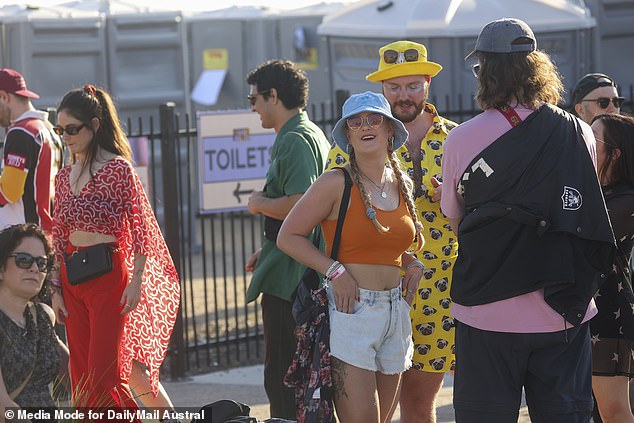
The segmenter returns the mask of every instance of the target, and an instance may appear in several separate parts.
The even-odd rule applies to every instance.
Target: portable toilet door
[[[235,7],[186,15],[189,50],[192,111],[243,109],[250,108],[246,98],[250,89],[246,82],[247,73],[265,60],[273,58],[277,55],[274,30],[269,19],[270,11],[254,7]]]
[[[57,106],[65,93],[72,88],[80,87],[87,83],[98,85],[106,85],[107,81],[105,43],[105,20],[99,13],[79,11],[58,6],[52,7],[41,7],[17,5],[0,7],[0,24],[2,28],[2,67],[14,68],[23,75],[29,88],[40,95],[39,99],[32,100],[36,108],[43,109]]]
[[[186,31],[180,11],[144,11],[140,13],[110,14],[107,20],[108,60],[111,92],[117,99],[122,119],[129,118],[133,119],[154,117],[158,118],[159,105],[169,102],[175,102],[178,113],[190,113],[188,66],[186,44]]]
[[[620,87],[620,94],[628,97],[632,95],[630,91],[634,85],[634,1],[614,0],[586,0],[587,5],[598,22],[597,50],[596,65],[591,71],[605,73],[615,79]]]
[[[331,102],[330,94],[331,90],[328,72],[328,57],[326,40],[317,33],[317,28],[322,22],[324,17],[339,10],[343,7],[343,3],[320,3],[315,5],[281,12],[276,18],[278,29],[279,47],[280,57],[293,61],[306,72],[309,82],[310,89],[309,96],[309,104],[314,106],[316,110],[320,110],[323,103],[329,109]]]

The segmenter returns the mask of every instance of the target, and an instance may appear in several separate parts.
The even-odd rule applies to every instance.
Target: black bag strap
[[[351,189],[353,183],[348,171],[344,168],[340,168],[344,174],[345,182],[344,189],[340,206],[339,211],[337,224],[332,247],[331,252],[331,258],[336,260],[338,253],[342,230],[348,207],[350,197]]]

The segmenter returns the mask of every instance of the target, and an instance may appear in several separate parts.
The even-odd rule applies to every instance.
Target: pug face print
[[[428,140],[427,143],[430,149],[435,150],[440,150],[440,149],[442,145],[440,141],[436,140]]]
[[[436,343],[438,348],[441,349],[443,349],[447,347],[449,343],[447,340],[440,338],[439,338]]]
[[[448,316],[443,316],[442,321],[442,326],[443,330],[448,331],[452,329],[455,325],[454,319]]]
[[[432,260],[438,258],[435,254],[429,251],[424,251],[423,254],[423,258],[427,260]]]
[[[428,268],[423,270],[423,277],[428,280],[431,279],[436,272],[436,269],[434,268]]]
[[[433,333],[435,329],[435,323],[433,322],[429,322],[427,323],[423,323],[416,326],[416,330],[423,335],[427,336],[433,334]]]
[[[449,298],[444,298],[438,301],[441,308],[445,309],[449,309],[451,305],[451,299]]]
[[[434,222],[437,216],[437,213],[433,211],[427,211],[423,213],[423,217],[426,221],[430,222]]]
[[[433,314],[437,312],[438,311],[434,308],[430,306],[426,305],[427,306],[424,306],[422,310],[424,315],[428,316]]]
[[[441,292],[443,292],[447,290],[448,288],[448,279],[446,278],[442,278],[440,279],[434,283],[434,286]]]
[[[431,345],[429,344],[417,344],[416,347],[418,354],[425,355],[430,351],[431,347]]]
[[[446,361],[446,357],[441,357],[430,360],[429,363],[434,370],[439,371],[444,367]]]
[[[419,295],[421,299],[425,300],[429,298],[431,293],[431,288],[423,288],[418,290]]]

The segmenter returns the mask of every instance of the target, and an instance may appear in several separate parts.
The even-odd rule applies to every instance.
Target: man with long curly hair
[[[478,58],[473,68],[478,82],[477,100],[484,112],[454,129],[446,138],[443,170],[444,187],[440,205],[458,236],[459,248],[451,294],[454,303],[452,314],[456,321],[456,365],[454,387],[454,405],[457,422],[504,422],[517,421],[523,388],[533,422],[588,422],[592,409],[591,382],[591,349],[588,322],[597,312],[592,297],[610,265],[614,239],[596,175],[596,145],[590,126],[557,107],[563,88],[556,68],[546,53],[537,50],[537,41],[530,27],[519,19],[502,19],[486,24],[478,37],[475,48],[465,59]]]

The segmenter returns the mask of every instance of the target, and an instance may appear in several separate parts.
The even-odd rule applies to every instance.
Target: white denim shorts
[[[371,371],[376,371],[386,374],[395,374],[402,373],[410,367],[413,354],[413,347],[409,306],[402,296],[402,290],[400,286],[389,290],[379,291],[360,289],[360,301],[355,302],[354,312],[350,314],[336,311],[332,285],[329,285],[327,290],[329,299],[330,335],[330,354],[348,364]]]

